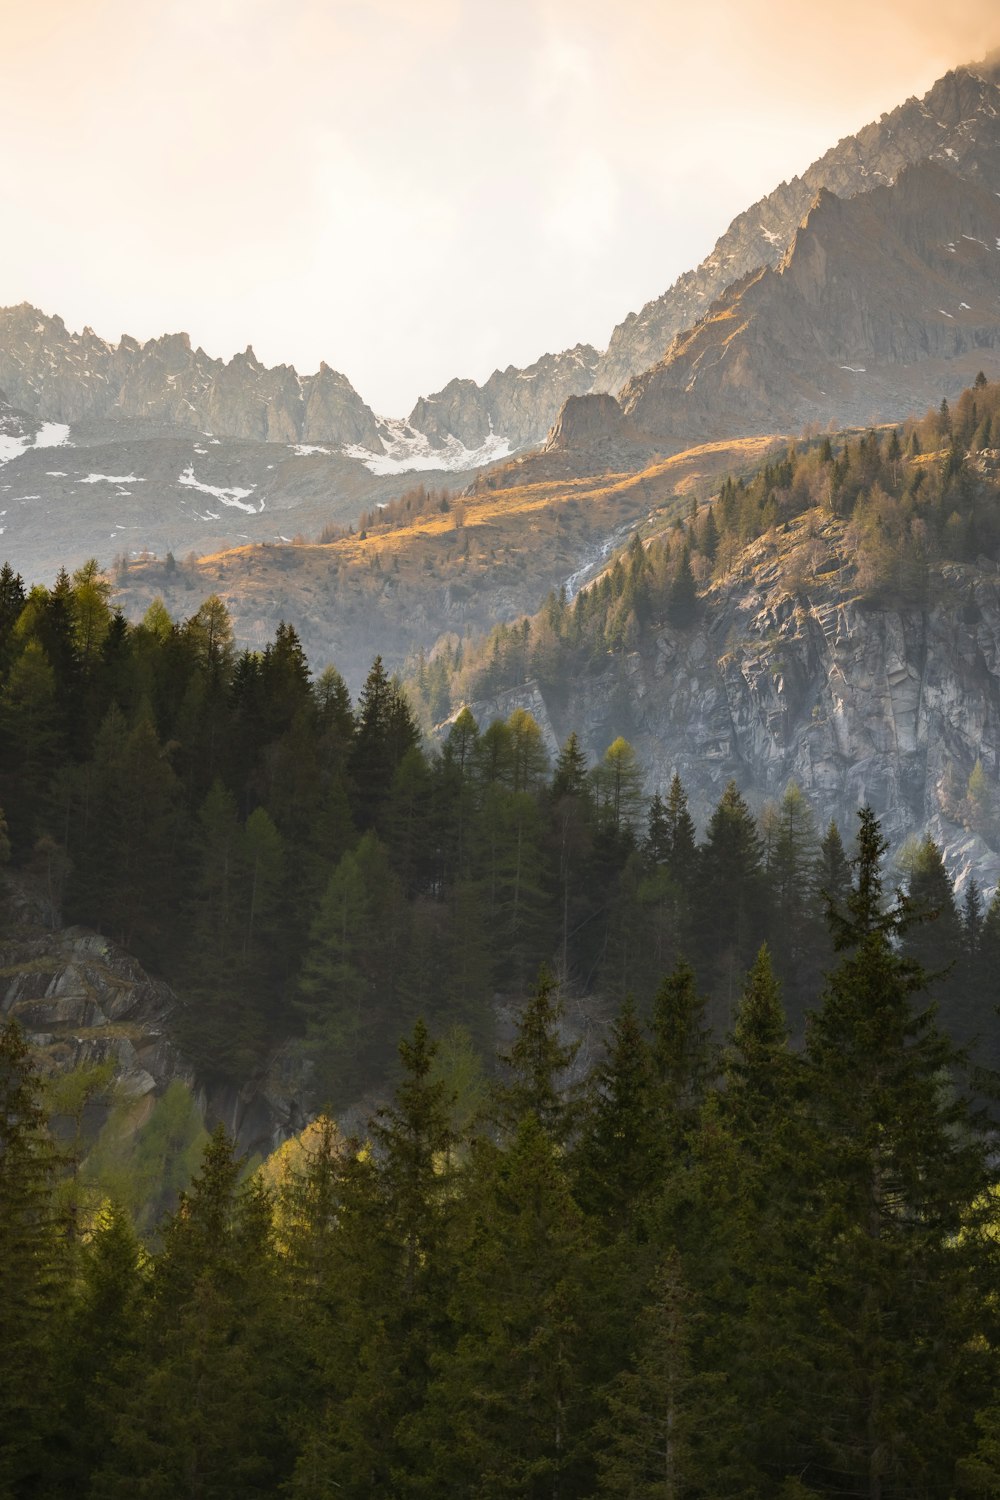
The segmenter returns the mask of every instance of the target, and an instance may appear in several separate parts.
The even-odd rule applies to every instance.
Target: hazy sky
[[[259,357],[312,371],[322,357],[345,374],[377,411],[397,415],[456,374],[476,377],[582,340],[604,346],[613,325],[702,258],[735,214],[849,132],[928,86],[949,67],[1000,45],[998,0],[841,0],[831,8],[806,0],[682,0],[210,0],[0,0],[0,125],[4,218],[0,247],[0,305],[27,300],[112,339],[185,329],[212,354],[228,357],[251,341]]]

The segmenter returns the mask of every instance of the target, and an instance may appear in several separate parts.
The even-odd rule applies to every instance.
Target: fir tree
[[[819,1166],[825,1201],[816,1222],[817,1286],[824,1290],[817,1329],[822,1331],[823,1388],[816,1414],[817,1474],[871,1500],[912,1493],[914,1485],[947,1494],[956,1450],[971,1444],[967,1392],[984,1378],[983,1355],[968,1339],[983,1269],[983,1242],[970,1217],[971,1206],[986,1201],[988,1145],[961,1093],[942,1084],[949,1071],[958,1084],[956,1055],[927,1012],[914,1007],[926,975],[897,945],[913,918],[907,898],[885,907],[880,867],[886,846],[872,812],[861,812],[855,875],[845,914],[830,911],[837,948],[842,955],[808,1033],[808,1059],[821,1155]],[[923,1331],[934,1326],[935,1354],[929,1360]]]
[[[523,1007],[517,1020],[517,1031],[509,1052],[500,1055],[505,1074],[495,1091],[495,1115],[505,1136],[513,1135],[520,1120],[530,1112],[539,1127],[558,1145],[564,1145],[572,1130],[576,1113],[576,1101],[567,1091],[565,1076],[578,1051],[578,1044],[563,1042],[559,1033],[563,1010],[554,979],[548,969],[543,966],[533,995]]]

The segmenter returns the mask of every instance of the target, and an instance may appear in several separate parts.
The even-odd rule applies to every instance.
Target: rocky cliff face
[[[470,449],[479,449],[492,433],[504,437],[512,450],[538,442],[556,419],[565,401],[591,389],[599,352],[590,345],[580,345],[556,355],[547,354],[524,370],[509,365],[505,371],[496,370],[482,387],[470,380],[453,380],[442,391],[418,401],[408,419],[409,425],[440,446],[450,434]]]
[[[693,326],[727,287],[760,268],[779,266],[811,204],[823,189],[845,199],[894,182],[907,166],[926,160],[936,161],[959,177],[1000,188],[1000,65],[995,57],[976,69],[962,68],[946,74],[921,101],[913,98],[837,144],[796,179],[782,185],[736,218],[702,264],[680,278],[667,292],[618,324],[594,373],[594,388],[617,392],[628,379],[662,360],[675,335]]]
[[[64,1072],[82,1065],[113,1061],[120,1090],[137,1102],[160,1097],[174,1079],[189,1086],[209,1127],[221,1121],[243,1151],[267,1153],[304,1124],[303,1091],[306,1077],[292,1047],[274,1059],[266,1073],[239,1088],[199,1078],[171,1040],[171,1020],[180,1003],[168,985],[150,976],[129,952],[98,934],[79,927],[61,927],[58,910],[28,881],[7,875],[0,886],[0,899],[6,920],[0,943],[0,1012],[19,1021],[45,1072]]]
[[[631,740],[648,772],[648,788],[665,790],[675,769],[688,789],[694,814],[702,829],[730,777],[758,806],[796,780],[823,818],[836,817],[846,835],[853,832],[857,807],[871,802],[896,847],[907,835],[928,830],[942,846],[954,874],[973,869],[986,887],[1000,883],[1000,853],[955,820],[956,804],[978,757],[996,794],[1000,777],[1000,580],[994,567],[947,565],[936,575],[927,607],[892,608],[867,605],[858,593],[846,527],[811,514],[749,548],[737,570],[709,589],[700,623],[688,630],[660,627],[636,652],[608,658],[603,669],[570,686],[566,701],[554,707],[534,682],[496,700],[471,705],[480,723],[524,705],[537,717],[551,748],[576,729],[591,756],[598,757],[618,734]],[[789,558],[800,545],[808,550],[808,565],[789,569]]]
[[[112,345],[87,328],[81,334],[69,332],[60,317],[49,317],[27,304],[0,310],[0,386],[13,404],[49,420],[68,423],[113,417],[137,419],[231,437],[282,443],[317,442],[358,445],[378,455],[384,451],[375,416],[344,376],[323,364],[317,374],[301,378],[291,366],[264,367],[249,348],[226,363],[193,348],[184,332],[153,339],[142,345],[127,335]]]
[[[695,327],[675,340],[664,361],[627,384],[620,399],[624,412],[636,425],[674,444],[705,440],[722,432],[795,431],[808,421],[858,423],[896,419],[962,390],[982,367],[990,374],[1000,367],[1000,318],[996,290],[1000,276],[1000,198],[994,188],[965,181],[933,162],[906,168],[896,183],[847,200],[821,192],[776,271],[766,266],[729,288]]]

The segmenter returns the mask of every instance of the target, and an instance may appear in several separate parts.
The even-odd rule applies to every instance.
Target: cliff
[[[982,885],[1000,883],[1000,845],[994,831],[970,832],[960,815],[961,797],[978,758],[995,798],[1000,770],[1000,576],[992,562],[973,567],[948,563],[934,572],[926,605],[897,607],[866,602],[858,586],[848,527],[812,512],[747,548],[736,567],[703,595],[698,623],[685,630],[661,624],[628,654],[610,654],[556,700],[534,682],[470,707],[481,723],[523,705],[536,716],[551,747],[576,728],[589,755],[599,756],[618,734],[631,740],[647,772],[648,788],[665,790],[677,770],[702,828],[731,777],[758,807],[796,780],[823,818],[836,817],[846,835],[853,832],[857,807],[870,802],[896,847],[909,835],[928,830],[941,845],[955,874],[974,869]]]

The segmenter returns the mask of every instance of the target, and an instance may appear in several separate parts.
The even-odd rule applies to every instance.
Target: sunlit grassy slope
[[[265,644],[282,618],[295,625],[315,667],[334,662],[356,687],[377,649],[397,667],[416,650],[429,651],[442,634],[480,633],[494,623],[534,610],[548,593],[601,555],[602,545],[655,515],[661,519],[683,511],[693,498],[710,494],[725,474],[751,471],[784,439],[767,436],[710,443],[659,461],[637,473],[610,473],[492,488],[484,485],[402,527],[379,526],[326,543],[246,546],[206,556],[193,565],[169,570],[160,561],[134,565],[121,588],[121,604],[133,619],[159,594],[176,617],[192,613],[206,596],[216,592],[230,609],[238,639],[252,646]]]

